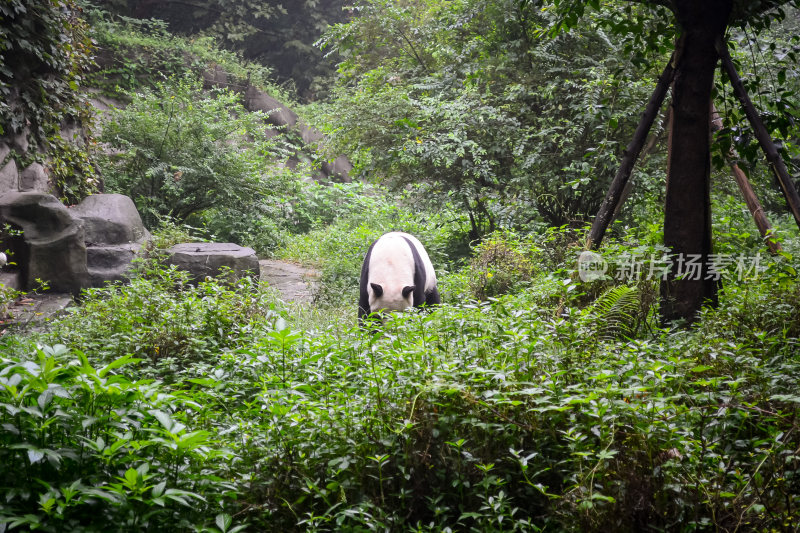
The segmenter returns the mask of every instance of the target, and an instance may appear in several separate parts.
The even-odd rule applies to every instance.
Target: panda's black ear
[[[375,297],[381,297],[383,294],[383,289],[381,285],[374,283],[370,283],[371,288],[372,287]]]
[[[416,288],[413,284],[412,286],[405,286],[402,290],[402,294],[404,298],[407,298],[409,294],[413,292]]]

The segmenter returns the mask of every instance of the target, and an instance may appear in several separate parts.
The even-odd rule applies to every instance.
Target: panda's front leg
[[[425,302],[426,306],[430,306],[437,305],[441,304],[441,300],[439,292],[437,287],[435,287],[429,291],[425,293],[426,298]]]

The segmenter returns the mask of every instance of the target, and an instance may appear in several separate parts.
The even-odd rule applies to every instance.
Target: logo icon
[[[608,265],[604,258],[598,253],[590,251],[583,251],[578,258],[578,273],[581,280],[585,282],[590,282],[604,277],[608,269]]]

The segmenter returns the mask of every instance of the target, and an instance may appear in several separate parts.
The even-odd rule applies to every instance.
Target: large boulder
[[[10,191],[17,191],[19,187],[19,175],[16,163],[14,159],[10,157],[10,149],[6,143],[0,141],[0,195]]]
[[[272,125],[291,127],[297,123],[298,116],[281,102],[268,94],[251,85],[247,87],[244,95],[245,107],[250,111],[262,111],[267,115],[267,119]]]
[[[49,193],[50,189],[50,182],[47,169],[40,163],[34,163],[22,170],[19,176],[19,191],[31,191]]]
[[[150,234],[143,224],[139,214],[133,202],[129,197],[119,194],[97,194],[87,197],[78,205],[70,209],[70,214],[82,226],[85,236],[88,269],[92,286],[101,286],[109,281],[125,280],[128,272],[131,268],[133,259],[140,253],[150,239]]]
[[[144,226],[133,201],[127,196],[120,194],[95,194],[89,196],[78,205],[70,209],[71,216],[79,221],[84,228],[87,244],[124,244],[149,240],[150,234]]]
[[[76,294],[89,285],[89,278],[83,228],[71,216],[67,208],[54,196],[40,192],[27,192],[11,191],[0,196],[0,223],[9,223],[23,231],[22,236],[13,238],[9,244],[15,261],[19,267],[23,286],[28,289],[37,287],[39,279],[47,282],[52,291]]]
[[[333,179],[339,180],[346,183],[350,183],[352,181],[349,175],[350,171],[353,169],[353,165],[346,156],[340,156],[331,162],[324,162],[321,168],[323,173]]]
[[[223,267],[228,267],[235,278],[250,276],[258,277],[260,273],[259,262],[254,250],[248,247],[244,247],[231,243],[182,243],[171,247],[168,251],[167,264],[176,266],[180,269],[188,271],[194,282],[202,281],[207,277],[214,277],[222,273]]]

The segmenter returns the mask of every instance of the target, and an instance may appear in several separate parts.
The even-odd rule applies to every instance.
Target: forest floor
[[[269,286],[279,291],[283,300],[289,302],[311,303],[313,301],[319,276],[317,271],[289,262],[277,260],[260,260],[261,280],[267,282]]]

